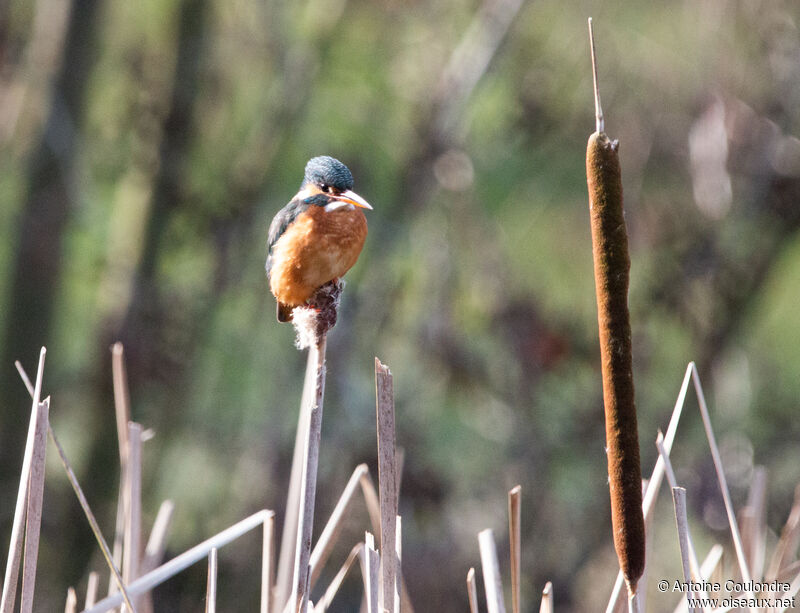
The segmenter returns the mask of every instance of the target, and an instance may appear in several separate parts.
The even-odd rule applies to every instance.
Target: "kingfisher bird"
[[[320,287],[343,276],[355,263],[363,247],[367,233],[367,221],[362,209],[373,209],[367,201],[352,190],[354,182],[350,170],[341,162],[329,156],[319,156],[308,160],[299,191],[285,207],[279,211],[270,224],[268,235],[268,252],[266,267],[270,288],[277,301],[277,318],[279,322],[291,321],[294,308],[305,304]]]

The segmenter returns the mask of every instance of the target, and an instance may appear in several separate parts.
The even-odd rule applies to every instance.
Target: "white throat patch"
[[[335,200],[324,207],[325,212],[330,212],[343,207],[348,207],[346,208],[353,211],[354,207],[351,203]]]

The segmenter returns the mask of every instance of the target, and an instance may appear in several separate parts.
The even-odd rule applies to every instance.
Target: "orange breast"
[[[367,232],[366,218],[360,209],[343,207],[327,212],[320,206],[311,206],[292,223],[273,247],[273,264],[270,274],[270,288],[278,301],[290,306],[303,305],[317,289],[329,281],[342,276],[354,265],[363,247]]]

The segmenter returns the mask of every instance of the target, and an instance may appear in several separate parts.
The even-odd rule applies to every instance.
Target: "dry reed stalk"
[[[685,583],[690,583],[692,580],[689,558],[688,523],[686,508],[686,489],[678,487],[672,488],[674,506],[681,556],[681,560]],[[694,590],[686,590],[686,599],[690,598],[694,594]],[[688,606],[689,613],[694,613],[694,607]]]
[[[740,534],[733,507],[718,448],[711,423],[706,401],[696,366],[691,362],[692,377],[699,404],[700,411],[716,472],[727,514],[733,542],[743,580],[748,583],[752,577],[745,557]]]
[[[91,571],[88,576],[86,594],[84,606],[83,609],[87,609],[95,604],[97,596],[99,584],[99,573],[95,571]]]
[[[138,596],[143,594],[208,556],[212,548],[219,548],[233,541],[262,524],[274,515],[273,511],[267,510],[261,510],[218,533],[135,580],[126,589],[131,596]],[[104,613],[122,604],[123,600],[121,594],[115,593],[96,604],[91,609],[87,609],[84,613]]]
[[[800,573],[798,573],[793,580],[790,585],[790,589],[786,592],[781,595],[781,597],[784,602],[793,600],[800,591]],[[776,608],[776,613],[783,613],[787,608],[787,606],[781,606]]]
[[[475,578],[475,570],[473,566],[468,571],[466,580],[469,605],[470,609],[470,613],[478,613],[478,603],[477,590]]]
[[[65,613],[77,613],[77,595],[75,590],[73,587],[69,587],[67,591],[67,596],[65,606]]]
[[[166,541],[175,507],[174,503],[170,500],[164,500],[160,506],[151,530],[146,547],[139,566],[139,575],[146,574],[162,563],[166,547]],[[148,592],[137,603],[141,613],[153,613],[152,593]],[[145,430],[142,434],[142,441],[144,441]]]
[[[594,82],[597,131],[590,136],[587,148],[586,161],[597,304],[605,414],[607,456],[614,542],[616,551],[630,594],[634,594],[645,565],[645,540],[641,485],[641,471],[632,367],[631,330],[628,306],[628,292],[630,261],[623,208],[622,185],[617,141],[611,141],[605,133],[597,83],[597,70],[591,20],[589,24]]]
[[[376,357],[375,364],[377,438],[378,444],[379,495],[381,518],[381,537],[380,544],[381,566],[381,592],[379,600],[380,611],[386,610],[393,613],[395,609],[395,602],[399,600],[399,594],[396,595],[396,520],[398,508],[395,451],[396,444],[395,425],[395,412],[393,390],[393,379],[390,369]]]
[[[672,446],[683,409],[688,388],[692,375],[693,363],[690,363],[686,368],[682,384],[673,409],[664,440],[664,447],[668,456]],[[642,507],[645,521],[649,521],[654,511],[656,501],[664,475],[664,460],[659,456],[647,484],[647,488],[643,498]],[[624,580],[623,571],[619,570],[605,613],[616,613],[621,602],[620,597]]]
[[[273,599],[275,610],[282,610],[288,600],[292,587],[292,576],[295,553],[300,502],[300,496],[303,473],[304,444],[309,422],[315,390],[316,376],[316,358],[313,351],[309,351],[300,406],[293,457],[286,503]]]
[[[378,605],[380,588],[380,557],[375,547],[374,536],[368,532],[365,534],[364,561],[364,568],[363,572],[365,584],[365,595],[367,606],[367,613],[381,613]]]
[[[274,559],[275,555],[274,536],[274,515],[270,515],[264,522],[263,527],[262,552],[261,591],[260,596],[260,613],[270,613],[271,607],[272,586],[274,585]]]
[[[759,580],[764,570],[766,539],[766,508],[767,474],[766,469],[762,466],[757,466],[754,470],[746,506],[741,510],[743,547],[750,571],[755,580]]]
[[[521,486],[517,485],[508,492],[509,523],[510,559],[511,575],[512,609],[513,613],[520,613],[520,585],[521,563]]]
[[[800,572],[800,560],[796,560],[788,565],[778,574],[777,578],[779,581],[792,583],[791,582]]]
[[[774,580],[782,570],[784,568],[789,565],[796,554],[798,546],[800,542],[800,484],[795,489],[793,504],[786,522],[782,530],[780,538],[773,553],[765,578],[768,581]]]
[[[135,613],[135,609],[132,604],[119,571],[112,559],[110,551],[97,522],[96,518],[90,508],[72,468],[54,432],[51,427],[49,432],[58,452],[63,466],[70,482],[93,532],[111,572],[112,577],[123,594],[119,598],[119,603],[124,602],[130,611]]]
[[[317,604],[320,613],[323,613],[329,606],[354,562],[362,553],[365,544],[360,542],[353,547],[345,561],[338,571],[329,585],[326,589],[324,595]]]
[[[478,537],[485,592],[487,603],[488,613],[505,613],[505,606],[503,596],[503,588],[499,568],[498,558],[492,529],[485,529],[479,533]]]
[[[394,600],[395,604],[394,613],[400,613],[402,608],[402,517],[398,515],[395,522],[396,526],[395,555],[396,565],[395,572],[396,570],[394,586],[395,593]]]
[[[150,533],[140,565],[140,574],[146,573],[157,567],[162,561],[166,548],[166,543],[171,525],[175,507],[174,501],[169,500],[165,500],[161,503],[152,527]]]
[[[51,426],[49,432],[71,485],[85,514],[103,555],[114,579],[122,593],[115,594],[116,606],[124,602],[130,611],[135,612],[134,608],[127,590],[118,569],[114,563],[108,545],[103,536],[98,523],[88,503],[64,451]]]
[[[371,477],[367,471],[359,481],[370,518],[371,528],[379,533],[380,529],[380,505],[378,495]],[[414,609],[404,580],[401,575],[400,579],[401,585],[401,603],[404,613],[414,613]]]
[[[354,471],[344,489],[310,556],[310,570],[309,589],[313,589],[340,533],[344,519],[361,481],[364,475],[368,473],[368,468],[366,464],[360,464]]]
[[[119,568],[123,568],[123,552],[125,532],[127,528],[126,521],[129,516],[126,484],[128,483],[127,469],[128,461],[128,424],[131,420],[130,398],[124,359],[124,349],[122,343],[116,342],[112,347],[112,376],[115,414],[118,439],[118,448],[120,459],[120,477],[113,545],[112,549],[114,564]],[[109,579],[108,594],[114,593],[117,587],[112,575]]]
[[[368,471],[361,478],[360,483],[365,502],[370,519],[370,523],[374,531],[380,536],[380,521],[381,515],[379,497],[373,481]]]
[[[722,560],[723,549],[721,545],[717,544],[713,546],[700,566],[700,570],[696,577],[703,578],[695,580],[704,580],[713,581],[712,574],[719,568],[720,572],[719,562]],[[686,613],[688,606],[688,599],[681,599],[675,608],[673,613]],[[708,598],[708,594],[705,590],[701,590],[698,598]],[[709,605],[703,607],[704,612],[709,612],[713,610]],[[695,554],[690,538],[690,550],[693,555]],[[721,576],[717,582],[722,583]],[[692,561],[690,557],[690,565]]]
[[[325,383],[325,369],[326,335],[322,334],[315,346],[311,348],[310,354],[314,355],[316,367],[314,404],[312,406],[304,447],[304,467],[302,479],[300,512],[297,533],[294,568],[290,601],[293,610],[301,613],[305,613],[309,595],[308,590],[309,566],[315,503],[316,486],[322,423],[323,402]]]
[[[664,446],[664,437],[659,429],[655,446],[664,462],[666,476],[671,489],[674,490],[679,487],[674,472],[671,462]],[[695,581],[702,581],[705,577],[701,576],[700,571],[700,566],[689,530],[687,520],[686,529],[686,538],[691,574]],[[700,594],[701,598],[707,597],[707,594]]]
[[[702,569],[697,557],[690,531],[687,517],[684,530],[686,534],[678,536],[685,538],[686,553],[688,557],[691,579],[696,582],[701,582],[708,577],[702,573]],[[656,441],[656,446],[659,453],[664,462],[665,472],[669,485],[673,492],[679,487],[671,463],[664,446],[664,437],[659,429]],[[675,611],[687,611],[688,599],[683,599],[679,604]],[[708,593],[704,590],[697,590],[696,597],[700,599],[708,599]],[[708,606],[704,606],[702,611],[709,612],[712,611]],[[684,508],[685,506],[685,493],[684,495]]]
[[[112,371],[113,389],[116,421],[119,445],[120,463],[124,467],[127,461],[128,424],[131,420],[130,399],[127,377],[124,360],[124,350],[121,342],[116,342],[112,347]]]
[[[50,397],[38,404],[33,450],[30,468],[27,502],[25,536],[22,572],[22,584],[20,613],[31,613],[33,609],[33,602],[38,555],[42,514],[47,436],[49,425],[49,417]]]
[[[553,604],[552,583],[548,581],[545,586],[542,593],[542,597],[540,606],[539,613],[553,613],[554,606]]]
[[[718,568],[720,568],[720,562],[722,559],[724,548],[719,544],[715,544],[709,551],[702,563],[700,572],[701,576],[710,580]]]
[[[46,349],[42,346],[39,359],[35,386],[31,386],[27,376],[23,378],[32,397],[31,414],[23,460],[12,528],[9,545],[9,550],[2,593],[0,600],[0,613],[13,613],[19,576],[24,534],[23,534],[29,487],[29,482],[36,430],[36,424],[41,394],[43,371],[46,353]],[[20,372],[25,373],[18,361],[17,368]]]
[[[126,485],[127,515],[125,523],[125,530],[123,552],[123,581],[127,584],[132,583],[139,575],[141,540],[141,497],[142,475],[142,427],[139,423],[128,422],[126,477]],[[140,604],[140,599],[134,599],[134,605],[138,608]]]
[[[61,445],[52,427],[48,424],[48,432],[57,450],[60,460],[72,487],[88,521],[106,562],[111,572],[112,579],[116,581],[122,592],[118,605],[124,601],[131,611],[134,611],[118,569],[114,563],[109,549],[93,513],[90,508],[80,485]],[[30,381],[22,365],[17,360],[15,364],[22,379],[34,400],[39,396],[41,388],[41,373],[43,365],[44,347],[40,359],[39,372],[37,372],[37,382],[35,388],[30,385]]]
[[[216,547],[213,547],[209,553],[208,558],[207,588],[206,593],[206,602],[205,613],[216,613],[217,581],[217,573],[218,551]]]

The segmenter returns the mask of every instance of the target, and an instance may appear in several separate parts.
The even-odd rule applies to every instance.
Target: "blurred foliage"
[[[40,345],[47,345],[46,393],[53,395],[52,418],[108,536],[112,533],[118,475],[108,346],[118,338],[125,343],[134,418],[158,434],[145,448],[145,522],[151,521],[162,498],[178,505],[169,552],[178,553],[257,508],[283,509],[304,365],[288,327],[277,324],[263,272],[266,229],[274,213],[294,194],[308,157],[330,153],[351,166],[358,191],[373,204],[367,246],[347,281],[340,322],[331,335],[317,519],[323,521],[357,462],[375,463],[373,356],[378,355],[394,371],[399,444],[406,451],[401,504],[404,526],[404,571],[418,610],[465,611],[464,573],[478,561],[476,532],[487,526],[505,535],[506,490],[523,484],[524,601],[532,606],[546,580],[553,580],[559,610],[598,610],[616,573],[611,546],[584,159],[593,121],[586,16],[594,16],[607,132],[620,141],[632,264],[631,307],[644,474],[652,469],[656,428],[665,426],[687,362],[696,359],[709,394],[737,505],[743,504],[754,463],[769,468],[769,527],[780,530],[800,476],[796,412],[800,395],[800,239],[800,13],[790,0],[647,2],[470,1],[416,2],[341,0],[149,0],[133,3],[92,0],[12,0],[0,5],[0,390],[0,521],[7,536],[29,404],[11,363],[18,357],[31,372]],[[88,568],[102,568],[87,527],[54,464],[46,489],[38,607],[58,609],[68,585],[81,585]],[[727,540],[711,465],[691,394],[674,453],[701,544]],[[221,600],[241,609],[257,601],[254,543],[221,552]],[[156,591],[162,610],[198,610],[205,573],[196,569]],[[679,575],[668,504],[660,508],[657,573]],[[345,532],[333,564],[359,539],[366,520],[362,515]],[[338,611],[355,609],[353,591],[342,595]],[[651,595],[652,610],[672,610]]]

